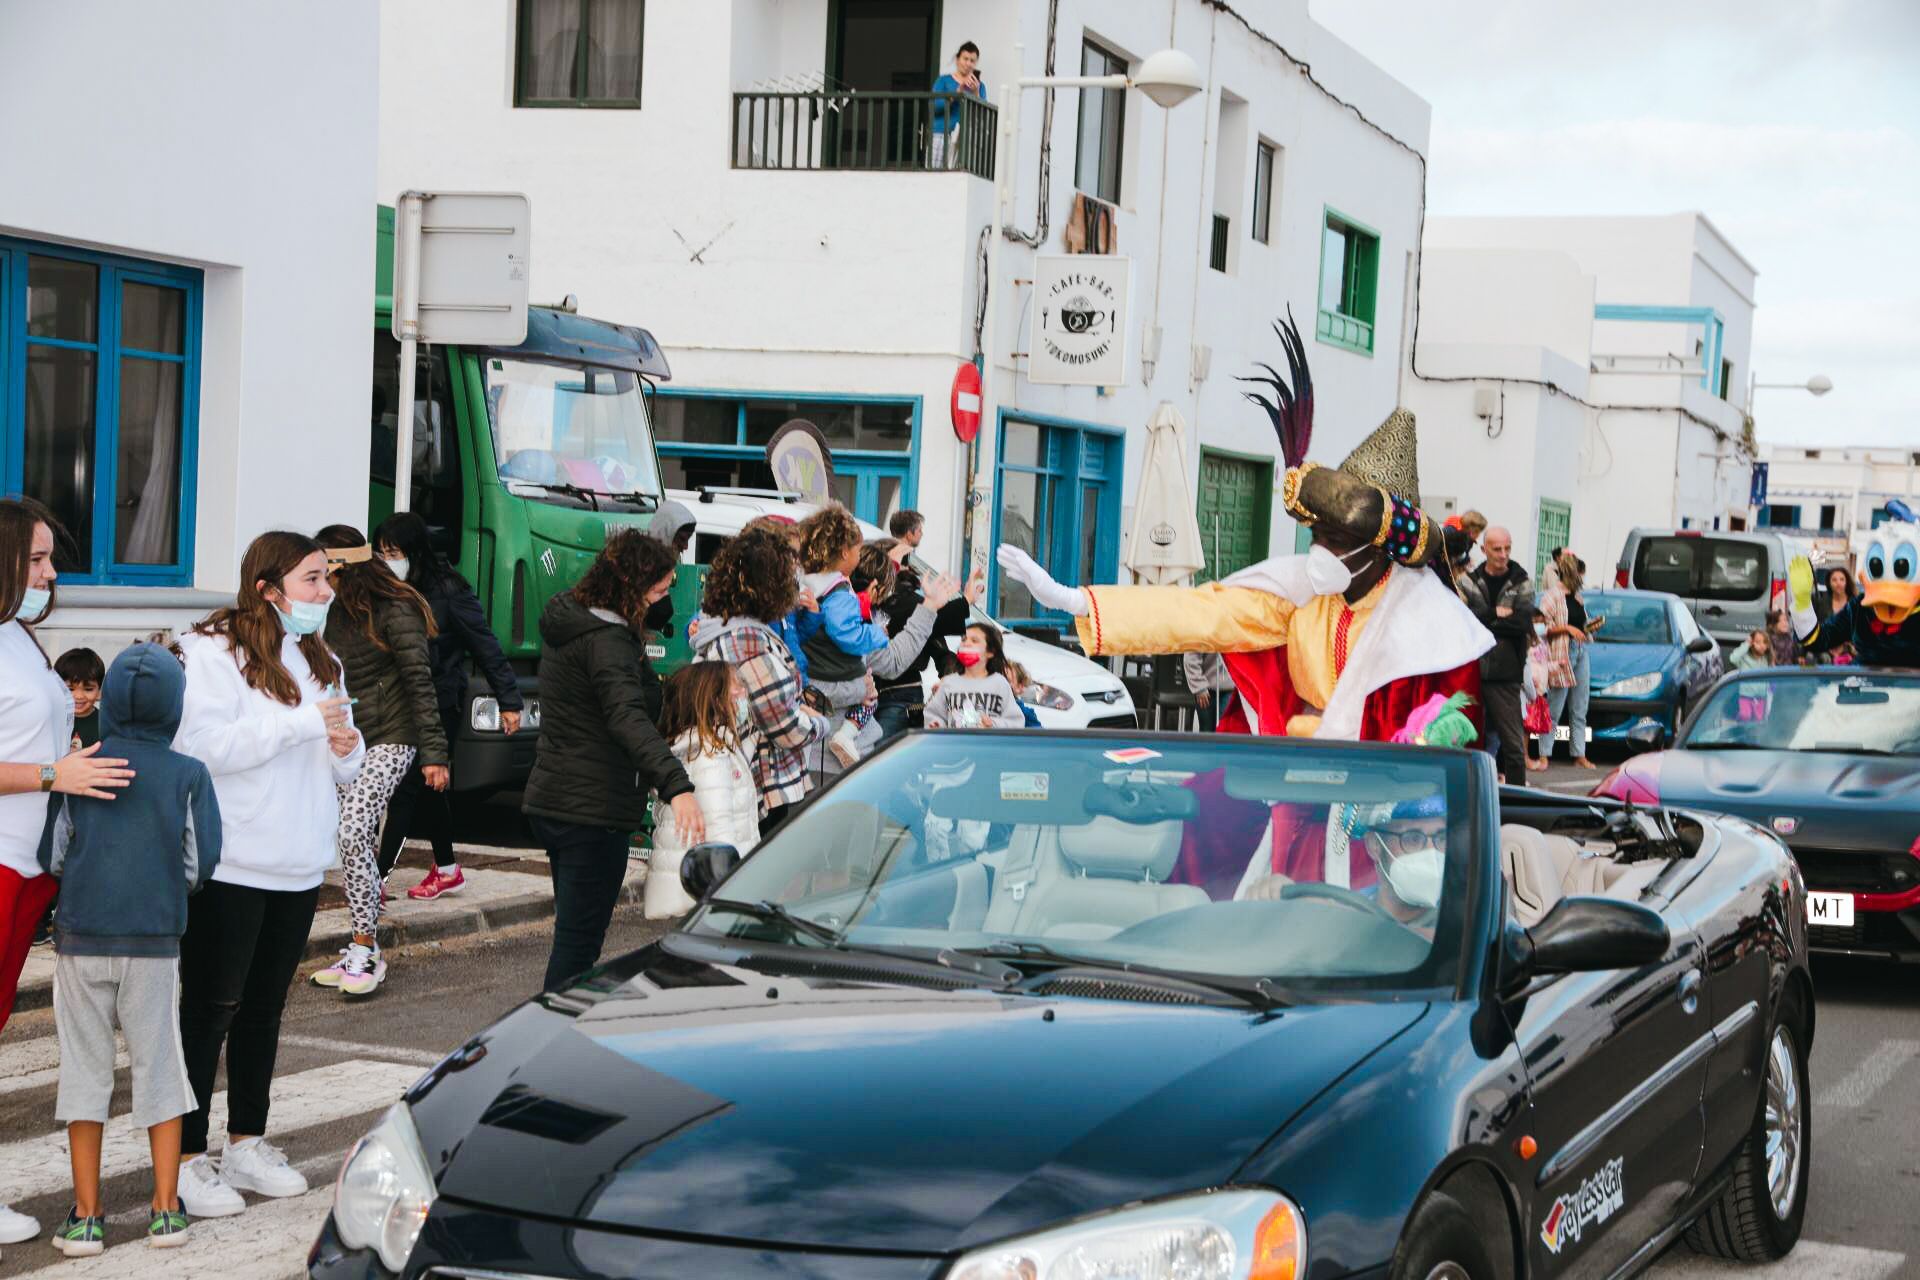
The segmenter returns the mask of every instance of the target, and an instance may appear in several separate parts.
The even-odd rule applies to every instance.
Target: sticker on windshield
[[[1624,1159],[1616,1156],[1579,1184],[1574,1190],[1559,1197],[1551,1204],[1541,1229],[1541,1239],[1550,1253],[1557,1255],[1568,1242],[1578,1243],[1586,1228],[1603,1223],[1624,1207]]]
[[[1285,771],[1284,780],[1289,783],[1328,785],[1338,786],[1346,783],[1349,777],[1347,770],[1323,769],[1290,768]]]
[[[1037,772],[1004,772],[999,775],[1000,798],[1004,801],[1046,801],[1049,794],[1049,774]]]
[[[1137,747],[1104,752],[1105,758],[1117,764],[1126,765],[1138,764],[1162,756],[1159,752],[1142,747]]]

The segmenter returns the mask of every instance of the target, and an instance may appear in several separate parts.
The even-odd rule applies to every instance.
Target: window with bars
[[[1212,225],[1209,266],[1216,271],[1225,272],[1228,268],[1228,253],[1230,241],[1230,219],[1226,214],[1214,213],[1212,220]]]
[[[1379,259],[1379,239],[1376,233],[1328,208],[1325,215],[1317,335],[1321,341],[1369,355],[1374,349],[1374,328]]]
[[[0,493],[22,493],[47,505],[69,535],[56,549],[56,564],[65,579],[81,583],[187,585],[191,575],[202,273],[197,270],[0,237],[0,375],[0,415]]]
[[[641,105],[642,59],[644,43],[645,0],[517,0],[516,107],[591,107],[636,108]]]
[[[1120,203],[1126,98],[1125,89],[1081,89],[1080,93],[1078,144],[1075,175],[1076,189],[1112,204]],[[1126,59],[1088,38],[1083,43],[1081,74],[1091,76],[1125,74],[1129,67]]]
[[[1271,217],[1278,166],[1278,148],[1273,144],[1261,140],[1256,147],[1252,217],[1252,239],[1264,244],[1270,243]]]

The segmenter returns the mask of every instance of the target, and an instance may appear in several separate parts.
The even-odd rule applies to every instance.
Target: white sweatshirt
[[[68,753],[71,743],[73,712],[71,696],[64,682],[49,668],[45,655],[21,623],[16,618],[0,625],[0,762],[31,765],[54,764]],[[35,791],[0,797],[0,863],[26,879],[43,874],[36,856],[48,808],[48,794]]]
[[[299,891],[315,887],[335,861],[339,809],[335,787],[353,781],[365,757],[364,740],[344,759],[332,754],[318,701],[327,696],[326,687],[313,676],[294,638],[284,634],[280,659],[297,680],[301,705],[290,707],[247,685],[239,661],[225,638],[189,633],[179,641],[186,658],[186,694],[174,749],[203,761],[212,775],[222,817],[222,853],[213,880],[268,890]]]

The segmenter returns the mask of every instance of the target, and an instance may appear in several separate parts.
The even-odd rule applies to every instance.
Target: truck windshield
[[[661,495],[654,445],[639,380],[632,372],[491,357],[484,362],[487,402],[499,475],[510,491],[526,496],[613,509],[656,507]]]

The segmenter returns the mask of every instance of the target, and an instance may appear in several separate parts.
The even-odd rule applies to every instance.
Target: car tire
[[[1808,1091],[1803,1026],[1795,998],[1784,1003],[1767,1042],[1766,1058],[1760,1069],[1764,1085],[1754,1121],[1735,1158],[1733,1178],[1719,1197],[1687,1229],[1685,1241],[1696,1252],[1740,1262],[1761,1263],[1782,1259],[1800,1239],[1808,1195],[1811,1148],[1809,1126],[1812,1099]],[[1792,1156],[1773,1169],[1769,1153],[1777,1138],[1783,1143],[1796,1131]]]
[[[1435,1191],[1425,1198],[1412,1217],[1402,1239],[1391,1274],[1393,1280],[1492,1280],[1506,1273],[1497,1265],[1481,1227],[1461,1202],[1443,1191]]]

